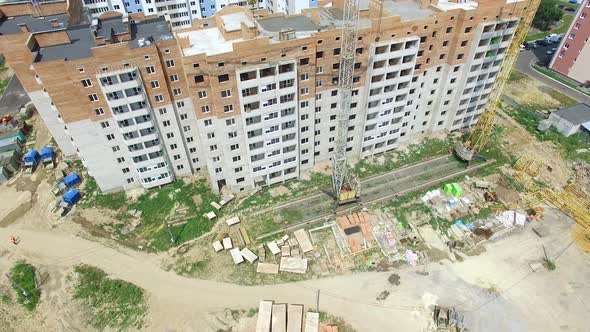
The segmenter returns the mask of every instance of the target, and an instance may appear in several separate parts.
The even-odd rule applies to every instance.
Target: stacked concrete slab
[[[288,304],[287,318],[287,332],[301,332],[303,324],[303,305]]]
[[[259,306],[258,315],[256,327],[256,332],[271,332],[271,321],[272,317],[273,301],[260,301]]]
[[[305,230],[301,229],[294,232],[294,235],[301,249],[302,253],[305,253],[313,250],[314,249],[312,244]]]
[[[304,258],[294,257],[282,257],[280,262],[280,266],[279,270],[283,272],[288,272],[292,273],[305,274],[307,271],[307,265],[308,261]]]
[[[272,308],[272,312],[271,323],[272,332],[286,332],[287,324],[287,304],[273,304]]]
[[[306,314],[305,327],[305,332],[319,332],[319,313],[311,312],[307,312]]]
[[[259,308],[256,328],[256,332],[319,332],[319,314],[311,312],[306,313],[305,318],[305,327],[303,322],[304,313],[304,309],[303,305],[294,304],[274,303],[271,301],[261,301],[259,304]]]

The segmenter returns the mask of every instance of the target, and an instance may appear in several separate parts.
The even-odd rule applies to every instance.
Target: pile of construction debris
[[[438,189],[427,192],[421,199],[426,205],[430,207],[434,216],[447,220],[450,224],[446,232],[440,232],[443,239],[451,248],[468,251],[486,241],[492,241],[501,238],[514,231],[522,228],[536,218],[536,212],[528,212],[516,209],[517,203],[521,198],[518,192],[490,182],[467,179],[464,185],[454,184],[446,184],[442,191]],[[478,215],[485,208],[495,211],[492,215],[472,222],[463,221]]]
[[[369,213],[365,211],[348,215],[338,216],[335,221],[328,222],[321,226],[309,230],[311,241],[320,250],[314,254],[316,261],[315,268],[319,266],[321,274],[327,274],[329,270],[338,272],[353,269],[387,270],[407,264],[413,266],[425,264],[428,258],[426,253],[417,249],[417,245],[422,242],[422,238],[414,227],[404,228],[399,226],[395,217],[382,211],[377,210]],[[356,264],[363,262],[361,266]]]
[[[304,306],[297,304],[274,303],[274,301],[260,301],[259,306],[256,328],[256,332],[334,332],[338,332],[337,326],[324,324],[320,324],[320,316],[318,312],[307,311],[304,315]]]
[[[500,211],[487,218],[482,219],[469,223],[465,223],[461,220],[456,220],[450,227],[448,233],[448,239],[447,243],[452,248],[468,251],[481,244],[488,241],[494,241],[502,238],[515,231],[522,229],[528,224],[535,220],[535,216],[527,214],[527,212],[515,208],[514,210]]]
[[[456,183],[451,184],[447,184],[444,190],[436,189],[428,192],[420,199],[426,204],[431,207],[434,215],[443,219],[450,221],[455,220],[464,216],[478,214],[480,210],[479,204],[474,204],[478,201],[475,194],[468,191],[464,191],[462,187]]]
[[[266,256],[265,246],[261,244],[258,249],[260,256],[260,261],[257,267],[257,272],[267,274],[277,274],[281,272],[304,274],[308,271],[308,259],[303,255],[314,250],[313,246],[309,238],[307,233],[303,228],[294,232],[292,237],[286,235],[279,239],[267,242],[266,246],[270,252],[270,256]],[[276,263],[278,259],[279,264]]]
[[[211,244],[215,252],[220,252],[224,250],[229,250],[231,256],[235,264],[237,265],[241,263],[245,260],[252,264],[257,261],[258,257],[246,246],[250,244],[250,240],[245,229],[239,225],[240,221],[239,217],[234,216],[227,219],[226,223],[230,228],[229,234]]]
[[[436,331],[443,332],[461,332],[466,330],[464,324],[464,316],[458,312],[452,307],[443,307],[435,305],[433,312],[432,322]]]
[[[210,203],[213,208],[219,211],[220,210],[227,204],[232,201],[235,197],[233,194],[229,194],[223,196],[222,200],[218,203],[214,201]],[[214,211],[210,211],[204,215],[208,220],[212,220],[216,218],[218,216],[217,215]],[[200,205],[200,196],[196,196],[192,198],[196,205]]]
[[[590,166],[588,163],[583,162],[574,164],[574,171],[575,177],[577,182],[586,188],[586,190],[590,191]]]
[[[424,258],[425,253],[416,253],[414,248],[423,241],[421,236],[411,223],[406,227],[400,227],[393,216],[377,210],[374,214],[370,215],[369,220],[371,224],[374,236],[383,254],[391,264],[398,261],[404,261],[410,265],[414,266],[420,263],[420,257]]]
[[[336,217],[336,223],[339,227],[340,235],[342,239],[345,239],[344,244],[345,251],[349,253],[354,254],[364,250],[370,249],[374,246],[373,241],[374,240],[371,226],[369,222],[369,213],[364,212],[344,216]]]
[[[257,273],[277,275],[279,272],[303,274],[307,273],[308,269],[308,259],[303,255],[314,250],[313,246],[306,231],[302,229],[295,231],[291,236],[287,235],[260,245],[254,251],[247,247],[252,244],[245,228],[241,226],[239,217],[235,216],[225,219],[227,230],[220,233],[219,239],[211,244],[215,252],[229,251],[235,265],[246,261],[252,264],[257,263],[256,269]]]

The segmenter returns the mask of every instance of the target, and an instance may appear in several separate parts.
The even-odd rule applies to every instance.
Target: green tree
[[[541,0],[541,2],[535,16],[533,23],[534,26],[543,31],[547,31],[551,29],[551,25],[558,21],[562,19],[563,13],[557,6],[557,0]]]

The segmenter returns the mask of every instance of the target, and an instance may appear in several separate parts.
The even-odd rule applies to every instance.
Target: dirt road
[[[0,245],[4,249],[17,252],[38,266],[55,268],[60,267],[65,268],[82,263],[98,266],[114,277],[129,281],[147,290],[150,294],[151,319],[150,330],[157,330],[181,328],[203,331],[199,316],[229,308],[248,308],[257,306],[258,300],[269,299],[290,303],[303,303],[315,309],[317,291],[314,282],[263,287],[246,287],[201,280],[190,279],[159,269],[159,258],[144,253],[121,249],[113,249],[97,243],[69,235],[42,231],[16,230],[0,228],[0,238],[6,239],[12,234],[18,234],[22,242],[17,246],[12,246],[7,242]],[[366,326],[369,321],[373,331],[384,330],[390,325],[388,309],[368,306],[362,303],[354,303],[327,295],[320,298],[322,309],[347,317],[357,317],[356,326]],[[387,276],[366,274],[334,279],[335,284],[341,284],[344,288],[334,294],[343,297],[352,290],[366,288],[378,280],[385,280]],[[412,306],[404,306],[405,313],[411,311]],[[369,291],[368,300],[375,295]]]
[[[290,303],[303,303],[309,308],[316,308],[317,289],[320,289],[320,309],[345,318],[359,331],[424,331],[429,314],[424,307],[435,302],[455,306],[466,312],[466,319],[475,331],[525,331],[556,330],[583,331],[589,313],[586,299],[590,298],[590,262],[587,255],[572,246],[559,258],[557,271],[530,273],[527,262],[539,258],[541,245],[545,244],[550,254],[556,253],[568,244],[570,222],[548,217],[546,224],[551,230],[549,236],[539,239],[529,228],[496,243],[489,244],[485,253],[458,263],[446,262],[431,266],[427,277],[418,275],[410,269],[399,270],[400,286],[391,285],[387,280],[391,273],[364,273],[283,285],[247,287],[186,278],[160,269],[160,257],[121,248],[113,248],[55,230],[46,231],[10,228],[0,228],[0,239],[8,239],[9,235],[16,233],[23,241],[17,246],[9,245],[8,241],[0,241],[0,250],[7,250],[43,268],[54,269],[67,268],[80,263],[97,266],[115,277],[129,281],[147,290],[150,295],[149,331],[215,331],[220,327],[206,317],[209,313],[228,308],[249,308],[257,306],[257,300],[266,299]],[[384,289],[392,293],[385,301],[377,302],[376,298]],[[495,298],[499,292],[506,292],[504,296]]]

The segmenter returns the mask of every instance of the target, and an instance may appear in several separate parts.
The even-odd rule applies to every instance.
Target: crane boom
[[[347,144],[349,121],[351,110],[351,105],[354,69],[357,35],[357,30],[359,19],[359,0],[345,0],[343,21],[344,25],[342,30],[341,43],[339,78],[340,110],[337,115],[337,133],[335,145],[335,154],[333,160],[333,183],[335,195],[339,204],[345,203],[356,200],[360,195],[358,179],[351,171],[347,159]]]
[[[493,130],[496,117],[506,85],[509,79],[511,71],[517,59],[520,52],[520,45],[524,42],[529,30],[541,0],[527,0],[527,3],[523,10],[523,14],[505,58],[501,66],[493,88],[486,108],[466,142],[459,142],[455,147],[455,152],[458,157],[465,161],[469,161],[473,159],[474,154],[482,150],[490,138]]]

